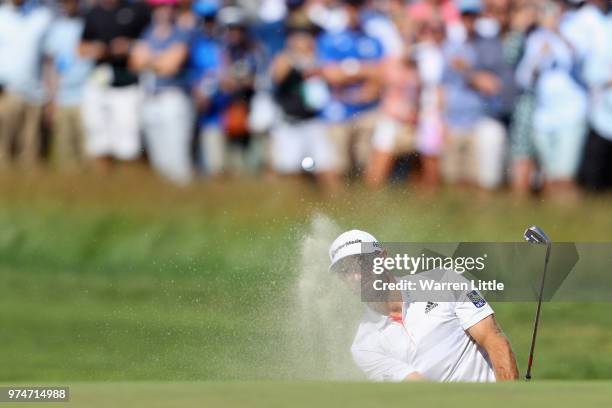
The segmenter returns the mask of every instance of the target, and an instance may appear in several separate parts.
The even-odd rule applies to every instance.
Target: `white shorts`
[[[141,95],[139,87],[135,85],[124,87],[112,87],[101,85],[92,80],[86,85],[83,96],[82,115],[85,128],[85,152],[92,157],[110,156],[123,160],[134,160],[142,153],[142,145],[139,132],[139,118]]]
[[[279,173],[284,174],[295,174],[301,172],[301,166],[302,160],[306,157],[313,157],[315,164],[315,173],[320,173],[333,169],[334,148],[333,144],[329,141],[325,124],[315,119],[292,123],[282,122],[273,129],[271,136],[272,136],[271,151],[272,155],[271,160],[273,168]]]

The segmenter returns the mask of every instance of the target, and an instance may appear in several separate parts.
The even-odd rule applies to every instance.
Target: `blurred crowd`
[[[374,188],[399,179],[434,189],[443,184],[468,185],[490,190],[508,186],[521,195],[539,190],[551,194],[576,194],[582,189],[601,191],[612,188],[612,17],[610,0],[145,0],[0,0],[0,167],[82,169],[86,167],[105,171],[132,162],[147,162],[157,173],[181,185],[200,177],[247,174],[310,175],[328,189],[336,188],[348,180],[361,180]]]

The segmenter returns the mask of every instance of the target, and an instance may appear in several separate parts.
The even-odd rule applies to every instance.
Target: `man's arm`
[[[513,380],[518,379],[518,371],[515,356],[513,352],[509,341],[498,325],[493,315],[490,315],[468,329],[467,332],[488,354],[494,370],[496,379],[499,381]]]
[[[406,382],[427,380],[410,365],[404,362],[387,355],[380,351],[356,349],[351,350],[355,362],[359,367],[367,376],[371,381]]]

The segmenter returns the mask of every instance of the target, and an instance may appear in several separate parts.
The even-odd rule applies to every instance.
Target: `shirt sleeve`
[[[468,329],[485,318],[494,313],[494,311],[481,294],[476,290],[465,293],[459,301],[455,303],[455,313],[460,322],[460,323],[464,330]]]
[[[333,52],[333,48],[330,43],[331,42],[328,34],[323,34],[318,38],[317,45],[317,58],[320,63],[325,64],[336,62],[337,59]]]
[[[417,371],[414,367],[400,360],[388,356],[381,352],[368,350],[356,349],[352,349],[353,359],[360,369],[367,375],[368,379],[381,382],[385,381],[390,382],[401,382],[409,375]]]

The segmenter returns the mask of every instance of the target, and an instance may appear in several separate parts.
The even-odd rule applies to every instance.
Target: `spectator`
[[[15,147],[16,157],[22,164],[30,166],[38,164],[41,142],[40,128],[45,97],[41,73],[43,70],[43,48],[44,38],[52,21],[52,14],[48,9],[31,1],[11,0],[0,5],[0,167],[7,167],[11,160],[11,153]]]
[[[525,196],[532,191],[536,173],[536,154],[533,142],[533,113],[536,101],[534,93],[531,88],[524,89],[517,85],[517,97],[512,114],[510,129],[512,173],[511,179],[513,192],[519,196]],[[517,66],[524,51],[527,36],[535,27],[537,20],[537,7],[530,2],[518,5],[511,11],[510,26],[504,42],[504,50],[505,58],[513,67]]]
[[[467,38],[465,42],[459,43],[448,40],[444,48],[446,66],[443,81],[445,92],[448,133],[442,165],[445,179],[450,182],[473,184],[486,189],[498,188],[504,180],[504,165],[506,134],[505,128],[498,118],[501,112],[503,87],[502,78],[509,67],[505,64],[501,42],[497,37],[485,38],[477,33],[476,24],[480,11],[479,1],[467,1],[462,4],[462,20],[465,27]]]
[[[216,3],[204,2],[197,2],[196,11],[203,20],[200,29],[195,35],[191,45],[189,68],[192,94],[197,113],[198,143],[199,147],[197,158],[198,163],[205,174],[212,175],[220,174],[224,165],[224,135],[221,122],[221,116],[226,100],[220,89],[220,82],[222,67],[222,47],[221,42],[217,35],[218,26],[216,21],[218,9]]]
[[[438,20],[434,20],[430,22],[422,23],[417,30],[417,43],[415,47],[415,51],[422,87],[419,116],[416,137],[416,147],[421,159],[421,181],[424,188],[436,188],[441,184],[442,176],[440,170],[440,157],[443,153],[445,128],[443,117],[444,108],[443,103],[442,77],[444,68],[444,57],[442,49],[445,38],[445,30],[443,22]]]
[[[196,7],[193,0],[178,0],[177,11],[176,23],[181,30],[189,34],[193,34],[197,28],[198,22],[198,15],[194,10]],[[211,0],[204,0],[207,1],[213,1]]]
[[[60,166],[68,168],[82,165],[84,158],[84,133],[80,105],[82,101],[82,93],[93,66],[92,62],[82,59],[78,54],[78,47],[83,30],[84,22],[79,12],[79,0],[61,0],[61,14],[53,23],[45,42],[45,53],[52,60],[51,89],[50,99],[52,130],[53,152]]]
[[[372,139],[373,152],[368,164],[366,175],[366,183],[373,187],[379,186],[387,180],[390,174],[397,155],[414,152],[415,138],[415,129],[419,112],[419,103],[421,88],[421,83],[416,61],[410,51],[406,51],[404,56],[387,58],[382,67],[383,81],[384,86],[381,103],[381,111],[377,120]]]
[[[589,118],[590,130],[586,144],[580,174],[581,180],[585,187],[594,191],[608,190],[612,188],[612,41],[601,42],[586,62],[584,69],[586,81],[590,88],[590,96],[591,102],[589,112]],[[612,39],[612,16],[609,10],[605,25],[605,38]]]
[[[224,137],[213,140],[205,140],[203,145],[207,169],[210,174],[218,174],[225,170],[240,172],[248,165],[251,141],[248,120],[251,102],[255,92],[255,83],[257,75],[262,68],[262,57],[261,52],[257,45],[250,37],[246,16],[241,8],[234,7],[226,7],[218,12],[218,20],[223,29],[223,39],[220,51],[220,59],[217,65],[217,89],[219,101],[221,128],[224,134],[210,133],[204,136],[211,137]]]
[[[318,178],[324,186],[332,188],[336,186],[338,181],[333,167],[333,148],[326,134],[326,128],[318,116],[327,98],[327,87],[320,77],[316,59],[315,39],[312,34],[312,26],[294,26],[288,28],[288,37],[285,49],[274,59],[271,69],[272,78],[276,86],[275,97],[282,110],[282,117],[272,131],[272,166],[279,174],[299,174],[304,157],[312,157],[316,165],[314,170]]]
[[[140,100],[137,75],[128,68],[128,58],[131,47],[149,24],[150,14],[146,4],[124,0],[100,0],[85,14],[85,25],[80,46],[80,56],[95,60],[96,66],[85,89],[83,99],[83,116],[86,133],[86,152],[95,158],[100,168],[107,171],[114,159],[127,161],[137,159],[142,152],[139,130],[138,116]]]
[[[148,0],[153,8],[152,23],[134,47],[129,64],[133,70],[142,73],[144,94],[143,117],[143,128],[149,158],[154,168],[169,179],[181,185],[190,181],[192,172],[191,163],[191,141],[193,122],[192,106],[187,93],[187,80],[185,66],[188,57],[189,33],[177,25],[177,0]]]
[[[371,137],[376,120],[376,112],[382,85],[379,72],[380,62],[383,56],[382,47],[379,41],[365,34],[361,26],[360,13],[364,0],[347,0],[344,4],[344,10],[348,19],[348,25],[341,31],[324,33],[319,37],[318,46],[323,75],[331,89],[332,98],[324,110],[323,115],[330,124],[329,134],[336,151],[336,171],[340,174],[345,174],[354,168],[357,170],[364,169],[370,152]]]
[[[460,41],[465,35],[461,22],[461,18],[459,10],[453,0],[417,0],[408,6],[407,12],[410,20],[414,22],[414,24],[419,25],[429,23],[433,21],[440,20],[444,22],[448,37],[454,41]]]
[[[540,28],[530,35],[527,41],[525,54],[517,69],[517,79],[524,88],[532,87],[535,91],[536,103],[534,114],[534,144],[544,174],[546,191],[550,193],[573,192],[575,178],[584,142],[587,101],[585,92],[575,78],[576,59],[571,46],[560,33],[561,9],[557,3],[545,2],[541,11]]]
[[[383,12],[384,8],[376,7],[377,3],[364,8],[361,14],[361,20],[363,29],[367,35],[378,40],[382,46],[384,55],[389,57],[402,58],[404,53],[404,44],[399,29],[391,18]]]
[[[606,36],[606,14],[610,5],[608,0],[587,0],[583,6],[574,11],[565,13],[564,20],[561,29],[566,40],[571,44],[573,48],[579,63],[582,63],[591,57],[591,53],[597,50],[604,48],[609,40]],[[577,2],[571,0],[560,1],[558,2],[566,7],[570,7]]]

